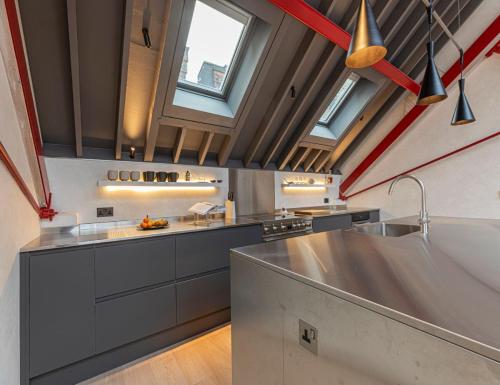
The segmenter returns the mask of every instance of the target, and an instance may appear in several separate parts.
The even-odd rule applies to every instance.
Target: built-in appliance
[[[262,236],[264,241],[276,240],[293,236],[301,235],[312,232],[312,218],[308,216],[297,216],[286,213],[275,213],[282,207],[277,207],[275,199],[275,191],[276,181],[274,171],[239,169],[231,169],[229,172],[229,190],[234,193],[234,198],[237,216],[245,216],[250,219],[263,224],[262,229]]]
[[[263,214],[261,215],[248,216],[249,219],[262,223],[262,237],[264,241],[268,241],[280,239],[307,234],[312,232],[312,217],[289,215],[283,215]]]

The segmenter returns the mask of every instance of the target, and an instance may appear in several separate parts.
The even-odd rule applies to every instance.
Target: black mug
[[[171,172],[169,173],[168,174],[168,181],[171,182],[177,182],[177,181],[179,177],[179,173],[177,172]]]
[[[153,171],[144,171],[143,174],[143,180],[146,182],[153,182],[155,178],[155,172]]]
[[[159,182],[166,182],[168,175],[168,173],[164,172],[157,172],[156,175],[156,180]]]

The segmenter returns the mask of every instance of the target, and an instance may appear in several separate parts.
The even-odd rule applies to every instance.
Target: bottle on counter
[[[189,170],[187,170],[185,174],[185,181],[190,181],[191,179],[191,174]]]

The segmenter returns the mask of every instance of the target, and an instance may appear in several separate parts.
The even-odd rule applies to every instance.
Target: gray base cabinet
[[[313,218],[313,232],[321,232],[337,230],[350,228],[356,223],[360,223],[379,222],[379,210],[373,210],[371,211],[361,212],[349,214],[336,215],[316,217]]]
[[[95,329],[94,317],[93,250],[88,248],[80,248],[66,251],[47,253],[42,253],[32,256],[29,261],[29,370],[31,377],[66,365],[93,355],[95,351],[94,341]]]
[[[21,385],[73,384],[160,349],[228,321],[230,317],[230,294],[229,249],[261,242],[261,225],[255,225],[218,229],[178,235],[169,235],[130,241],[120,241],[90,246],[79,246],[39,252],[21,253]]]
[[[175,285],[168,285],[103,302],[96,304],[96,352],[99,353],[142,338],[172,327],[176,326],[176,308]]]

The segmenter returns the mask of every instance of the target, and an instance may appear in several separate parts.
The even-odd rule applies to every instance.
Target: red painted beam
[[[50,209],[51,200],[48,179],[43,158],[43,146],[40,134],[35,106],[31,86],[29,74],[24,49],[15,0],[4,0],[5,6],[18,69],[30,127],[42,183],[44,198],[44,203],[46,208]]]
[[[408,129],[427,108],[429,106],[421,106],[415,105],[405,116],[381,141],[340,185],[340,195],[345,197],[345,193],[359,178],[398,138]],[[498,16],[468,49],[464,54],[464,68],[470,65],[474,59],[478,57],[497,36],[500,32],[500,16]],[[445,87],[449,86],[460,74],[460,60],[457,60],[442,77]]]
[[[419,165],[410,169],[404,171],[397,175],[395,175],[382,181],[365,188],[361,190],[344,197],[344,199],[348,199],[379,186],[392,180],[403,174],[408,174],[432,164],[452,156],[473,147],[492,139],[497,137],[500,135],[500,131],[486,137],[450,152]]]
[[[267,0],[288,14],[331,41],[344,50],[348,50],[351,38],[350,34],[325,16],[302,0]],[[399,69],[386,60],[381,60],[372,67],[379,72],[400,86],[417,95],[420,90],[420,85]]]
[[[0,159],[4,164],[10,174],[30,204],[37,213],[41,212],[38,204],[32,195],[29,189],[13,162],[2,143],[0,141]]]

